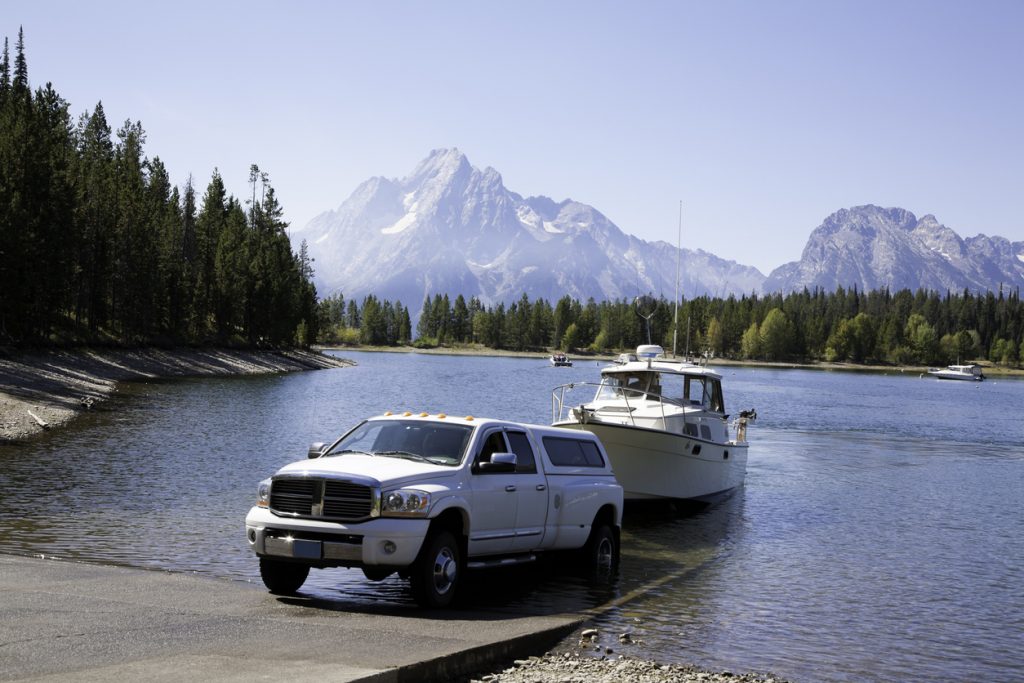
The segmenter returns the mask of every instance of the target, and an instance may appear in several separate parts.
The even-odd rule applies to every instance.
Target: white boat
[[[550,356],[550,361],[553,366],[560,367],[572,367],[573,363],[565,354],[556,353]]]
[[[690,362],[666,358],[660,345],[639,346],[635,354],[624,354],[616,364],[602,369],[602,383],[575,383],[557,387],[552,394],[553,425],[592,432],[601,439],[610,458],[617,478],[624,488],[626,500],[681,500],[708,503],[724,496],[744,483],[748,449],[746,431],[748,422],[756,418],[755,411],[744,411],[730,424],[725,409],[721,375],[707,367]],[[580,390],[592,395],[587,401],[576,403]]]
[[[927,373],[940,379],[945,379],[971,381],[980,381],[984,380],[984,375],[981,366],[974,364],[967,365],[951,365],[944,368],[930,368]]]

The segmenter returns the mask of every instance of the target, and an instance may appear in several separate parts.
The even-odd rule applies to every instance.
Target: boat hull
[[[972,381],[984,381],[984,375],[981,366],[973,365],[952,365],[945,368],[932,368],[928,370],[928,374],[939,379],[949,380]]]
[[[589,431],[600,438],[609,456],[617,479],[624,489],[626,500],[681,500],[709,503],[719,499],[743,484],[746,470],[748,448],[746,443],[734,443],[722,444],[654,429],[596,422],[560,422],[556,426]]]
[[[960,373],[948,372],[929,372],[929,374],[941,380],[968,381],[983,381],[984,377],[979,375],[969,375]]]

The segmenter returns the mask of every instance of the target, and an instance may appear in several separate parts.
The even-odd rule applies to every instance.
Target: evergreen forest
[[[614,353],[649,342],[686,352],[738,359],[932,365],[977,360],[1018,368],[1024,358],[1024,313],[1018,289],[997,292],[869,291],[853,289],[685,299],[677,306],[663,298],[594,302],[564,297],[553,303],[541,298],[485,305],[478,299],[439,293],[426,297],[416,319],[403,304],[368,295],[358,302],[337,294],[318,301],[305,243],[295,255],[286,232],[288,224],[267,172],[252,164],[246,198],[231,197],[216,169],[201,195],[190,176],[179,188],[159,158],[145,155],[145,132],[139,122],[128,120],[113,130],[100,103],[74,120],[69,105],[50,84],[31,90],[22,31],[11,56],[6,38],[0,63],[0,347],[49,344],[208,345],[274,346],[336,344],[441,346],[467,344],[512,351],[559,349],[571,352]]]
[[[361,305],[338,294],[319,302],[321,342],[331,344],[395,345],[412,343],[421,346],[476,344],[489,348],[522,351],[556,348],[569,352],[615,353],[650,342],[683,353],[740,359],[791,362],[820,361],[904,365],[942,365],[979,360],[1016,368],[1024,356],[1024,311],[1018,291],[980,294],[901,290],[896,293],[839,288],[834,292],[820,291],[721,298],[700,297],[681,301],[676,324],[676,306],[663,298],[641,297],[634,301],[581,302],[566,296],[552,305],[543,298],[531,300],[525,295],[510,305],[483,306],[479,299],[437,294],[424,300],[413,343],[408,309],[368,295]]]
[[[267,173],[252,164],[249,175],[251,195],[241,200],[227,194],[223,180],[216,170],[200,197],[190,176],[181,188],[174,185],[159,157],[148,158],[143,150],[146,136],[140,123],[127,120],[114,132],[100,103],[73,121],[69,104],[49,85],[31,90],[23,34],[20,30],[12,59],[6,38],[0,65],[0,345],[107,343],[134,344],[307,345],[316,339],[317,312],[311,265],[303,247],[297,256],[291,249],[282,210]]]

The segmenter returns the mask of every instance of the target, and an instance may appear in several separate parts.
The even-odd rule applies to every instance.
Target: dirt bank
[[[173,349],[87,349],[0,353],[0,443],[25,439],[43,430],[62,425],[115,391],[118,382],[177,377],[277,373],[343,366],[349,362],[311,351],[263,351],[177,348]]]

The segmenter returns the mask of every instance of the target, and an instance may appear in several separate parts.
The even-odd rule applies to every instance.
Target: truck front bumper
[[[430,519],[378,518],[358,523],[342,523],[280,517],[263,508],[253,506],[246,518],[246,537],[251,548],[258,556],[278,557],[306,561],[316,566],[343,566],[347,567],[376,566],[406,567],[413,563],[429,530]]]

